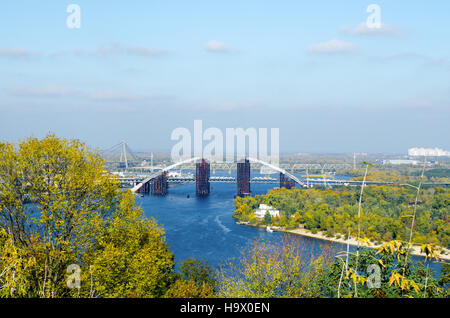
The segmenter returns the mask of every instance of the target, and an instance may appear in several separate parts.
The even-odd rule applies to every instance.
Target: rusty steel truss
[[[210,164],[204,159],[203,158],[200,162],[196,163],[196,195],[201,197],[208,196],[210,193]]]
[[[286,174],[280,173],[280,188],[293,189],[291,188],[295,187],[295,181],[294,181],[285,175]]]
[[[161,175],[151,181],[150,187],[150,191],[149,192],[154,195],[164,196],[167,195],[168,191],[168,179],[167,175],[168,175],[167,171],[164,171]]]
[[[237,163],[237,179],[236,177],[237,185],[237,196],[242,197],[249,196],[251,192],[250,187],[250,160],[246,159],[242,161]]]

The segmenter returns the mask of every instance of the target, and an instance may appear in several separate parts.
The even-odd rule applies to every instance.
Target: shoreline
[[[315,234],[310,231],[305,229],[299,228],[293,230],[289,230],[285,229],[275,226],[270,226],[271,229],[275,231],[308,237],[321,240],[326,241],[347,245],[358,246],[358,241],[351,236],[349,240],[341,238],[332,237],[328,237],[321,232],[318,232]],[[450,261],[450,250],[442,247],[437,247],[438,253],[441,260]],[[420,253],[420,246],[416,245],[412,245],[410,255],[421,257],[426,257],[425,253]],[[376,249],[382,246],[386,242],[379,244],[370,243],[370,245],[366,243],[362,243],[361,246],[367,248]],[[245,224],[241,225],[245,225],[263,228],[263,227],[257,225]],[[444,251],[445,254],[441,254],[441,250]]]

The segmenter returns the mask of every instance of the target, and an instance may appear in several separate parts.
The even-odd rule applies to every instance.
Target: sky
[[[125,140],[134,151],[169,151],[176,142],[171,140],[171,132],[180,126],[193,130],[194,120],[203,120],[204,128],[280,128],[280,152],[299,153],[406,153],[411,147],[438,147],[450,150],[450,110],[450,2],[445,0],[427,1],[323,0],[313,1],[285,0],[111,1],[95,0],[49,1],[15,0],[2,3],[0,11],[0,141],[16,142],[29,136],[43,137],[50,132],[62,137],[79,139],[94,147],[105,149]],[[366,22],[371,14],[366,8],[375,3],[381,10],[381,28],[369,29]],[[74,3],[80,7],[80,28],[69,28],[67,7]]]

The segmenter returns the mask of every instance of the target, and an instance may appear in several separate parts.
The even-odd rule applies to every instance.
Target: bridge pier
[[[151,183],[149,191],[152,195],[158,195],[162,196],[167,195],[168,191],[167,171],[164,171],[161,175],[154,179],[150,182],[148,183]]]
[[[210,193],[210,165],[206,160],[202,159],[201,162],[196,163],[196,195],[199,196],[204,197],[209,195]]]
[[[280,188],[283,188],[290,189],[294,187],[295,187],[295,182],[291,179],[287,177],[286,176],[285,174],[281,173],[280,174]]]
[[[250,163],[248,159],[246,159],[241,162],[237,162],[237,196],[243,197],[248,196],[249,196],[251,192],[250,187]]]
[[[143,183],[141,187],[137,190],[137,193],[144,194],[149,194],[150,192],[150,185],[151,181],[149,182]]]

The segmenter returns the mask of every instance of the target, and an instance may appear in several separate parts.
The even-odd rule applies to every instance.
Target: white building
[[[391,160],[383,160],[383,164],[386,165],[386,164],[395,165],[416,165],[420,163],[416,160],[400,159],[393,159]]]
[[[412,148],[408,150],[408,155],[411,156],[425,156],[429,157],[446,156],[450,156],[450,152],[442,149],[436,148]]]
[[[255,217],[260,218],[260,219],[264,218],[267,212],[269,212],[270,216],[273,217],[279,217],[280,215],[280,211],[278,210],[276,210],[272,207],[264,204],[260,204],[259,208],[255,211]]]

